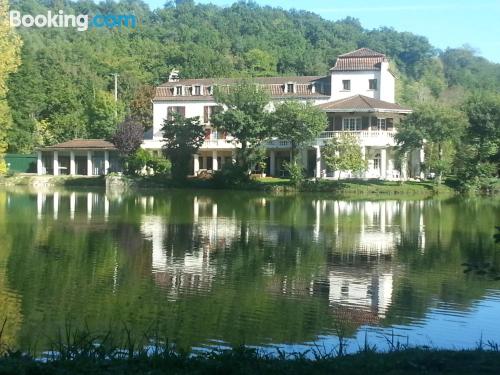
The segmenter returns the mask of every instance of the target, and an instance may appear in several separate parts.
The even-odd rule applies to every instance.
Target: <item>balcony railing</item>
[[[386,131],[380,130],[363,130],[361,131],[328,131],[322,132],[319,138],[324,139],[338,138],[343,134],[351,134],[359,138],[372,138],[385,137],[389,137],[393,138],[396,132],[393,130]]]

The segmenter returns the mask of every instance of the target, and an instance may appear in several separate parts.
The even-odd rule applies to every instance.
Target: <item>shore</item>
[[[353,196],[376,195],[384,196],[405,195],[431,196],[436,195],[452,195],[457,193],[450,182],[438,185],[433,182],[423,182],[409,181],[405,182],[370,180],[320,180],[316,181],[310,180],[306,181],[299,187],[293,186],[288,179],[270,178],[263,178],[253,179],[244,184],[232,186],[218,186],[215,181],[208,179],[191,178],[181,184],[168,178],[152,176],[146,177],[111,176],[106,177],[102,176],[89,177],[81,176],[76,177],[64,176],[56,176],[16,175],[16,176],[0,178],[0,186],[60,187],[106,187],[111,190],[127,188],[150,189],[178,188],[207,189],[214,189],[258,191],[281,193],[322,192],[340,196]]]
[[[268,374],[345,374],[354,375],[369,374],[373,375],[398,374],[410,375],[417,374],[452,374],[456,375],[473,374],[500,374],[500,352],[496,350],[477,350],[459,351],[419,349],[398,350],[386,353],[378,353],[369,349],[353,355],[335,356],[318,354],[314,360],[308,359],[299,354],[288,356],[278,354],[273,356],[264,355],[250,349],[235,349],[227,351],[207,353],[192,357],[188,354],[158,353],[151,356],[137,355],[127,359],[107,359],[81,354],[75,354],[75,358],[41,361],[16,353],[12,353],[0,358],[0,374],[150,374]]]

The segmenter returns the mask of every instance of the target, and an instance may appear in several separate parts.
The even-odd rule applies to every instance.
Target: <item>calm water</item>
[[[388,346],[387,339],[417,345],[448,347],[475,346],[480,339],[500,342],[500,279],[492,268],[500,269],[500,247],[493,242],[494,226],[500,224],[500,201],[496,199],[398,200],[334,200],[327,195],[284,197],[239,192],[175,191],[127,195],[65,191],[40,193],[17,190],[0,190],[0,319],[8,318],[2,341],[17,348],[47,349],[59,331],[69,324],[80,326],[84,324],[97,333],[112,330],[121,333],[124,323],[136,333],[159,332],[184,348],[244,344],[265,347],[278,346],[288,351],[305,350],[316,344],[329,349],[337,345],[337,334],[349,337],[351,350],[356,350],[366,339],[381,348]],[[487,272],[464,272],[463,262],[488,263]]]

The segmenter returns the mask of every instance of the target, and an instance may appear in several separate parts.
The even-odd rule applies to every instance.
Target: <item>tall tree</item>
[[[218,103],[226,107],[228,109],[218,113],[213,117],[212,121],[215,127],[228,133],[241,143],[241,149],[237,154],[237,162],[239,166],[248,171],[252,168],[251,162],[254,161],[252,149],[256,149],[264,139],[268,137],[270,133],[267,106],[270,100],[270,95],[256,84],[251,82],[244,81],[236,85],[228,87],[217,87],[215,91],[215,98]]]
[[[0,0],[0,54],[1,58],[0,71],[0,174],[7,172],[3,155],[8,146],[6,142],[7,132],[11,125],[12,119],[6,96],[8,91],[7,83],[7,79],[10,74],[16,71],[20,63],[19,52],[20,54],[21,41],[10,26],[8,14],[9,10],[9,4],[7,0]]]
[[[290,141],[292,153],[292,163],[296,165],[297,153],[297,149],[311,142],[321,134],[327,128],[327,118],[325,113],[310,103],[302,103],[298,101],[286,101],[277,105],[275,111],[269,115],[270,126],[279,138]]]
[[[88,133],[90,138],[108,138],[114,134],[117,128],[117,124],[123,119],[123,109],[119,102],[116,102],[111,94],[103,91],[98,91],[95,98],[90,105],[89,112],[89,126]]]
[[[204,127],[200,122],[199,117],[187,118],[178,114],[173,114],[173,118],[166,119],[162,128],[164,144],[163,149],[165,155],[170,161],[172,165],[172,177],[180,181],[185,180],[189,174],[192,157],[197,152],[204,142],[205,132]]]
[[[356,136],[347,133],[342,135],[338,138],[334,138],[324,146],[322,152],[325,163],[331,170],[339,172],[338,178],[340,178],[340,172],[346,172],[348,171],[356,173],[366,170],[367,166],[367,162],[363,159],[360,145]]]
[[[144,128],[140,122],[140,121],[132,117],[127,117],[118,127],[115,133],[110,138],[111,142],[115,145],[119,152],[122,156],[127,157],[131,155],[139,149],[143,141],[144,135]]]
[[[431,158],[432,152],[428,152],[426,156],[426,164],[430,170],[437,173],[439,184],[444,173],[450,170],[452,163],[451,158],[445,158],[444,149],[446,145],[454,147],[459,140],[466,126],[466,122],[465,115],[459,111],[443,105],[433,103],[420,105],[415,111],[402,120],[395,138],[400,146],[403,153],[416,149],[419,149],[426,144],[429,151],[432,151],[432,147],[436,148],[437,158]]]

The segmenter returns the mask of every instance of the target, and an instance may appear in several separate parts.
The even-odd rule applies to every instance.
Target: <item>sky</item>
[[[500,63],[500,0],[361,0],[255,0],[259,5],[268,5],[290,9],[294,8],[314,12],[326,19],[336,20],[351,16],[359,19],[364,28],[370,29],[385,26],[392,27],[399,31],[408,31],[427,37],[432,45],[441,49],[466,45],[473,47],[479,54],[496,63]],[[211,3],[224,6],[236,2],[229,0],[194,0],[198,3]],[[167,0],[144,0],[153,8],[161,7]]]

